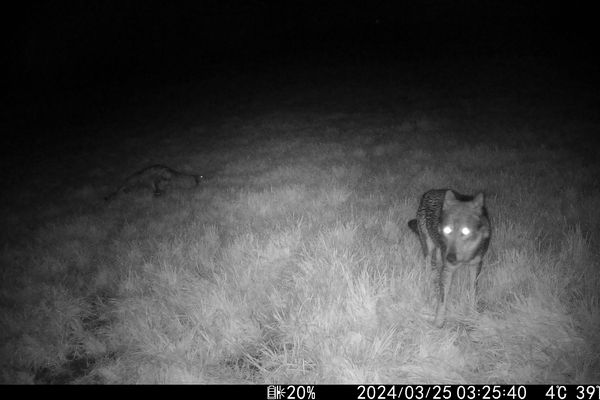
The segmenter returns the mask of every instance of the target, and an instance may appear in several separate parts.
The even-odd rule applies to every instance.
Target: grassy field
[[[584,139],[600,125],[560,94],[556,103],[536,86],[504,88],[501,76],[481,92],[456,84],[434,85],[417,73],[389,84],[393,71],[369,85],[350,73],[325,88],[302,77],[283,86],[276,79],[257,96],[249,94],[211,119],[191,101],[179,110],[149,118],[121,118],[118,123],[79,128],[83,137],[106,139],[79,151],[67,143],[59,157],[31,161],[26,174],[3,201],[0,309],[0,380],[5,383],[481,383],[600,382],[600,275],[598,271],[600,165]],[[436,305],[432,277],[425,269],[418,241],[405,224],[414,216],[422,192],[446,186],[471,195],[483,189],[493,225],[493,237],[480,280],[482,312],[471,313],[466,274],[456,274],[445,327],[437,330],[429,321]],[[145,191],[133,192],[107,204],[102,200],[128,173],[157,162],[209,176],[197,190],[174,190],[157,199]],[[437,82],[452,82],[449,76],[439,75]],[[336,72],[321,77],[327,83]],[[180,98],[172,95],[172,109]]]

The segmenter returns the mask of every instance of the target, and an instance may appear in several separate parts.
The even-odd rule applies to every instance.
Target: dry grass
[[[298,115],[281,113],[233,121],[220,127],[220,135],[230,138],[203,148],[197,132],[208,130],[200,125],[146,145],[147,152],[125,168],[141,167],[157,151],[153,145],[163,143],[162,163],[211,175],[199,190],[173,191],[156,200],[147,192],[133,192],[108,205],[100,200],[114,184],[113,178],[130,172],[107,168],[112,158],[99,157],[52,201],[37,192],[55,187],[23,185],[16,197],[30,199],[26,210],[38,209],[32,220],[25,211],[2,215],[7,227],[17,233],[1,248],[0,380],[4,382],[155,383],[268,383],[272,382],[315,383],[482,383],[599,382],[600,374],[598,236],[598,164],[583,165],[565,149],[540,147],[528,129],[484,121],[489,132],[509,131],[510,145],[486,143],[458,130],[441,114],[395,117],[385,114],[318,113]],[[426,320],[435,306],[431,278],[424,269],[418,243],[405,224],[414,215],[420,194],[433,187],[451,187],[465,193],[486,190],[494,232],[481,283],[482,313],[469,313],[468,288],[457,273],[446,326],[437,330]]]

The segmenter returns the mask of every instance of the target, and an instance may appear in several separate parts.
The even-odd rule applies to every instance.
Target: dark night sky
[[[340,1],[204,1],[190,2],[122,1],[91,1],[81,2],[34,2],[23,8],[16,18],[18,26],[13,49],[17,68],[38,85],[41,81],[61,80],[65,83],[74,83],[79,79],[98,81],[126,78],[146,73],[170,73],[176,65],[183,70],[218,63],[241,64],[247,61],[267,60],[296,56],[303,58],[324,50],[382,52],[394,57],[410,49],[412,57],[418,57],[420,51],[448,51],[458,49],[473,52],[569,53],[573,57],[578,51],[587,52],[593,29],[593,15],[586,10],[550,2],[437,0],[401,1],[344,2]]]
[[[403,0],[353,2],[341,1],[199,1],[195,2],[143,1],[108,1],[89,0],[75,2],[51,1],[28,2],[13,12],[8,52],[10,68],[9,91],[14,103],[29,111],[29,103],[52,103],[64,93],[83,99],[91,92],[128,92],[136,88],[175,82],[184,82],[247,69],[275,68],[279,65],[304,64],[308,68],[326,63],[401,63],[406,61],[452,63],[456,57],[543,57],[558,65],[593,63],[595,22],[593,10],[569,4],[543,1]]]

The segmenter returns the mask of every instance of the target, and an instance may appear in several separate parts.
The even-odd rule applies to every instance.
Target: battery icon
[[[267,388],[267,400],[277,400],[281,399],[285,397],[285,389],[278,385],[269,385]]]

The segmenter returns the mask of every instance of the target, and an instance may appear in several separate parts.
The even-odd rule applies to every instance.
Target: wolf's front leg
[[[447,263],[442,263],[439,268],[438,275],[438,302],[436,310],[436,316],[434,321],[434,325],[439,328],[443,326],[445,321],[447,304],[447,300],[449,293],[453,275],[455,268],[446,264]]]
[[[482,268],[482,261],[480,260],[474,264],[468,265],[470,277],[470,288],[472,296],[472,301],[471,306],[474,313],[480,311],[478,304],[479,294],[479,286],[480,286],[478,282],[480,273]]]

